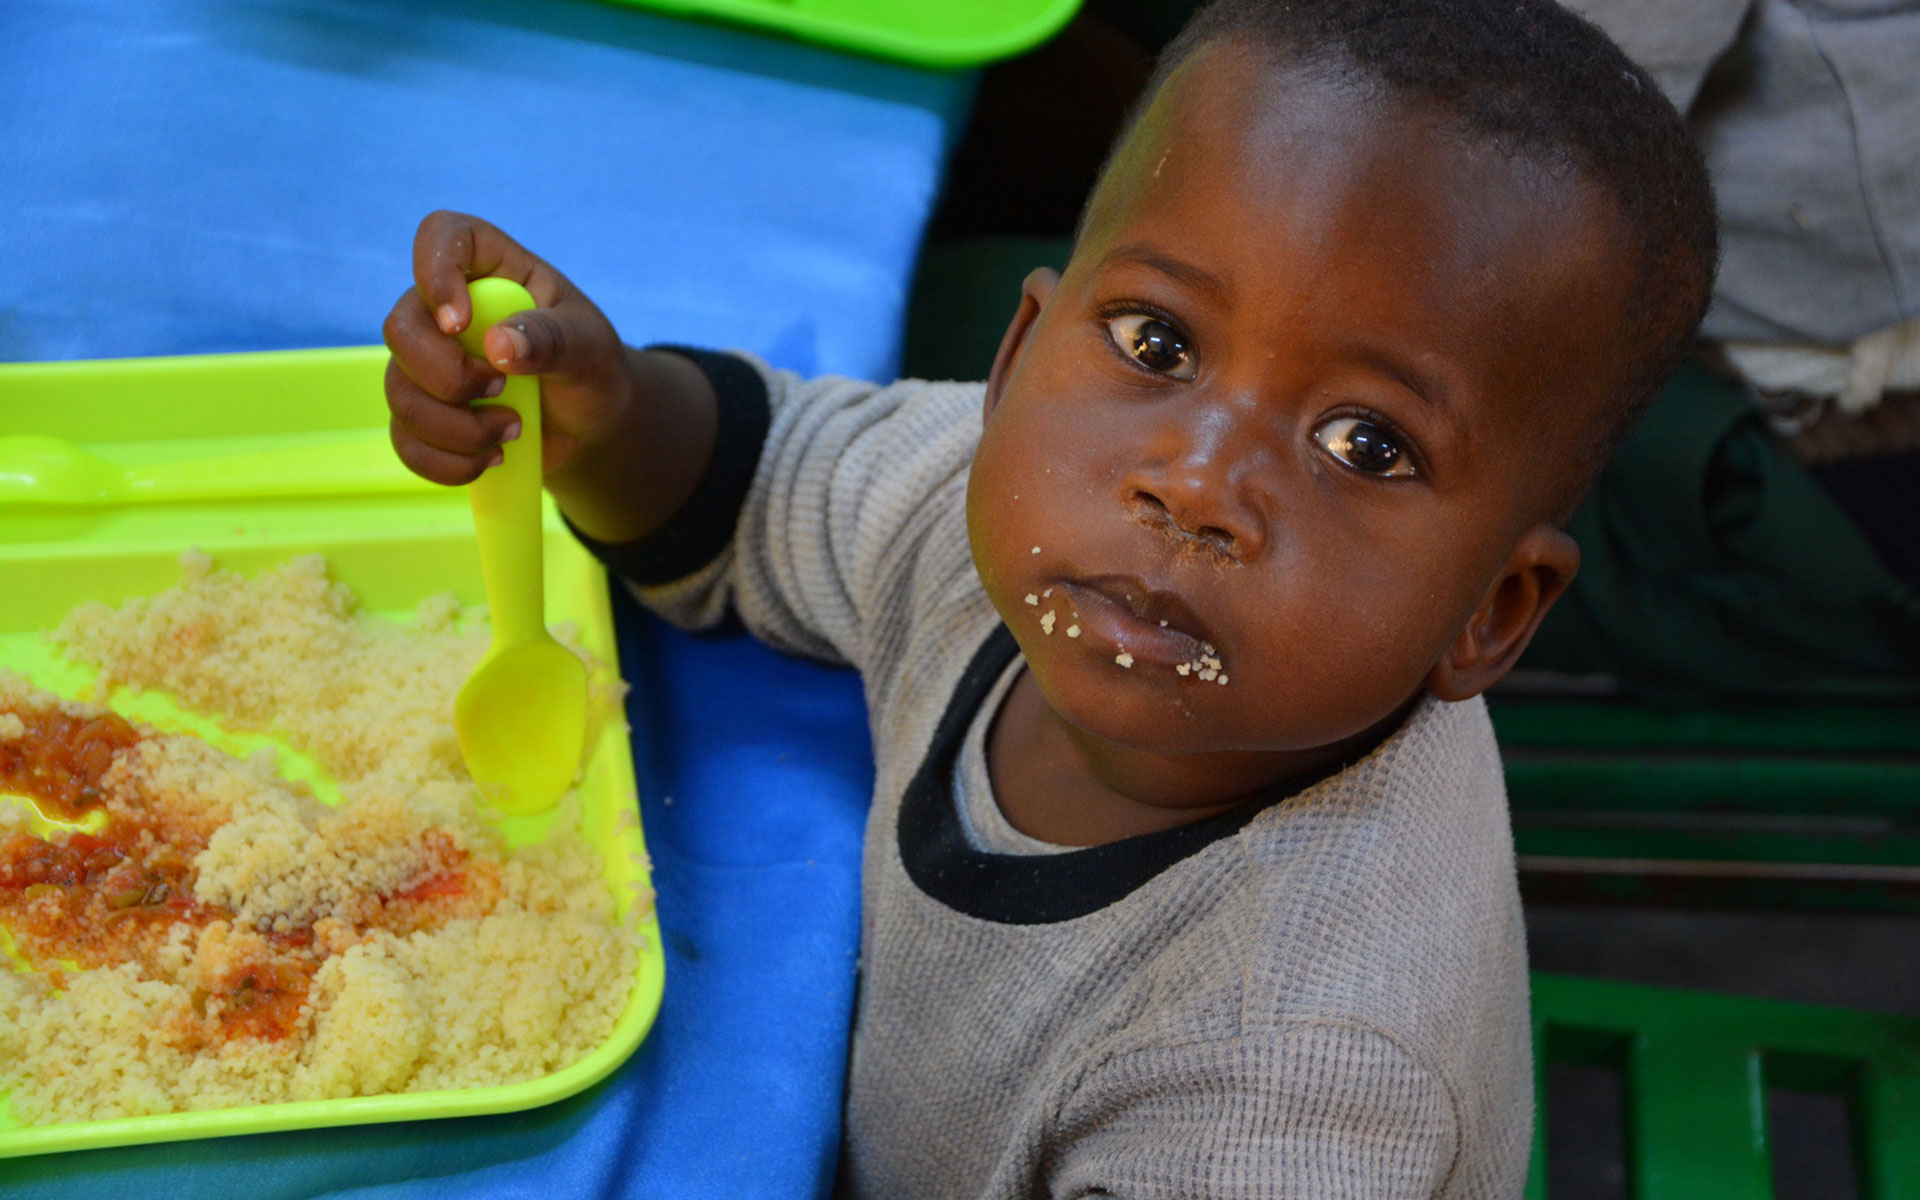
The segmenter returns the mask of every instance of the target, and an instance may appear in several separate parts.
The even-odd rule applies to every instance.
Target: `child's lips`
[[[1137,660],[1170,667],[1198,660],[1207,641],[1199,618],[1182,598],[1174,593],[1152,588],[1137,577],[1108,575],[1065,581],[1061,586],[1070,609],[1060,619],[1080,625],[1088,639],[1100,648],[1131,654]]]

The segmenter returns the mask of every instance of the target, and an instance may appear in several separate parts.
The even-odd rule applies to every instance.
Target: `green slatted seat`
[[[1503,751],[1524,893],[1530,901],[1740,905],[1920,912],[1920,704],[1893,699],[1877,704],[1778,704],[1740,709],[1664,709],[1618,701],[1547,700],[1496,695],[1489,703]]]
[[[1637,1200],[1771,1200],[1773,1189],[1769,1138],[1768,1087],[1837,1094],[1847,1100],[1861,1200],[1920,1200],[1920,1019],[1835,1008],[1538,973],[1533,976],[1533,1008],[1540,1105],[1527,1200],[1547,1200],[1546,1068],[1555,1063],[1611,1067],[1620,1071],[1629,1194]]]

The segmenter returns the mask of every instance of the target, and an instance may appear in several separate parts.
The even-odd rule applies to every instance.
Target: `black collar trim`
[[[1003,924],[1047,924],[1084,917],[1120,900],[1168,868],[1244,827],[1260,812],[1339,768],[1294,782],[1271,797],[1196,822],[1093,847],[1043,855],[1009,855],[978,850],[969,844],[960,823],[952,788],[955,763],[970,723],[1019,649],[1009,630],[998,624],[965,669],[923,761],[905,792],[897,823],[897,845],[908,876],[929,897],[968,916]]]

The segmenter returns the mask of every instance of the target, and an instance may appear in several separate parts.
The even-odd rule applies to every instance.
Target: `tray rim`
[[[762,0],[610,0],[622,5],[677,17],[712,20],[778,34],[824,46],[928,68],[955,69],[975,67],[1029,50],[1061,29],[1081,6],[1081,0],[1050,0],[1029,15],[962,34],[940,36],[921,34],[869,20],[821,13],[791,4],[772,5]]]

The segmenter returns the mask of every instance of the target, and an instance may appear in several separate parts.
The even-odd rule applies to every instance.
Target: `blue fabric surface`
[[[968,81],[581,0],[413,0],[403,5],[361,0],[11,0],[1,6],[0,235],[10,266],[0,277],[0,360],[41,360],[365,344],[408,279],[406,249],[417,220],[436,207],[477,211],[568,271],[633,340],[753,347],[798,370],[891,374],[909,268]]]
[[[602,304],[627,339],[744,347],[801,371],[891,377],[913,256],[971,82],[594,3],[175,0],[12,0],[0,5],[0,246],[0,360],[119,357],[370,343],[407,278],[412,228],[433,207],[465,208],[495,220],[559,265]],[[425,1197],[814,1195],[831,1182],[857,945],[859,839],[872,777],[863,706],[854,676],[777,656],[742,637],[692,640],[639,615],[618,604],[643,805],[667,953],[667,988],[658,1022],[635,1057],[599,1087],[547,1108],[494,1117],[309,1131],[0,1160],[0,1195],[11,1197]]]

